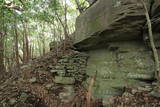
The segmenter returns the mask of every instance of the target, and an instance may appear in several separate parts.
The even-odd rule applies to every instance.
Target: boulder
[[[64,90],[66,91],[60,93],[59,96],[61,98],[62,102],[64,102],[68,103],[74,99],[75,95],[74,87],[72,86],[66,86],[68,85],[64,86]]]
[[[154,88],[150,94],[155,97],[160,98],[160,86],[158,86],[154,87]]]
[[[12,105],[16,104],[17,100],[16,102],[16,99],[13,98],[9,100],[9,105],[14,106]]]
[[[75,83],[75,79],[72,77],[66,77],[56,76],[54,80],[55,83],[59,84],[63,84],[67,85],[70,84],[74,84]]]
[[[145,19],[146,19],[144,10],[143,5],[139,0],[98,0],[97,3],[96,3],[78,17],[76,21],[75,43],[75,47],[79,49],[90,49],[95,48],[100,45],[104,45],[108,43],[106,42],[121,41],[129,40],[142,39],[141,35],[142,29],[146,21]],[[150,1],[146,0],[145,1],[145,2],[148,8],[149,11],[150,9]]]

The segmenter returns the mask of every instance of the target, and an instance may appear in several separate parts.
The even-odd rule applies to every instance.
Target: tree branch
[[[3,7],[5,7],[9,9],[13,9],[19,11],[23,11],[23,8],[20,7],[16,5],[11,2],[9,3],[5,3]]]
[[[148,11],[148,10],[144,1],[145,0],[141,0],[141,1],[143,4],[144,10],[145,8],[145,13],[147,21],[148,27],[149,38],[152,50],[154,59],[155,60],[155,64],[156,70],[155,75],[157,80],[160,81],[160,71],[159,60],[158,53],[156,47],[154,43],[153,33],[152,30],[152,26],[150,18]]]

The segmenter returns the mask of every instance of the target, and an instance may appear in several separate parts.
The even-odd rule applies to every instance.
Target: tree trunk
[[[64,31],[65,35],[65,39],[67,39],[69,34],[68,30],[67,17],[67,1],[65,0],[65,9],[64,7],[65,13],[65,26]]]
[[[15,34],[15,55],[16,65],[19,69],[20,62],[19,64],[19,52],[18,41],[18,37],[17,24],[17,19],[15,14],[15,16],[14,28]]]
[[[38,46],[37,46],[39,51],[39,55],[42,56],[42,53],[41,48],[42,48],[41,44],[41,40],[38,40],[41,38],[37,39]]]
[[[24,54],[26,55],[25,58],[25,62],[28,62],[30,58],[30,51],[29,46],[28,33],[28,27],[26,22],[24,21],[22,21],[23,26],[24,30],[24,39],[25,47],[24,51],[25,49]]]
[[[4,58],[4,35],[1,31],[0,33],[0,69],[1,73],[4,72],[5,72]]]
[[[31,58],[34,58],[34,52],[35,46],[33,42],[31,49]]]
[[[26,61],[26,52],[25,49],[26,51],[25,44],[25,36],[23,32],[23,63],[27,62]]]
[[[4,30],[4,13],[2,9],[0,12],[0,73],[2,73],[2,75],[5,71],[4,58],[4,35],[5,37]],[[1,74],[0,76],[2,76]]]
[[[159,58],[158,54],[154,41],[152,29],[152,26],[150,18],[146,4],[145,4],[144,0],[141,0],[142,3],[144,7],[145,11],[145,13],[147,21],[148,28],[149,38],[152,50],[155,63],[156,73],[155,71],[155,76],[158,81],[159,83],[160,81],[160,64],[159,66],[160,62],[159,64]]]
[[[45,42],[44,38],[42,41],[43,47],[43,55],[45,55],[46,51],[45,47],[46,48]]]
[[[67,49],[66,48],[66,44],[67,40],[69,37],[68,27],[67,22],[67,1],[65,0],[64,9],[64,13],[65,11],[64,16],[65,21],[63,22],[57,12],[55,10],[55,15],[56,15],[58,20],[62,26],[62,27],[64,31],[64,37],[65,37],[63,45],[63,50]]]

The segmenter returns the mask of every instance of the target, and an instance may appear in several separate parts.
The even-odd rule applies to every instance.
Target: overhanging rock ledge
[[[143,5],[139,0],[99,0],[89,8],[77,18],[76,22],[75,41],[74,46],[79,50],[83,51],[89,55],[89,59],[87,65],[87,73],[90,77],[94,76],[97,72],[96,80],[95,84],[93,88],[93,94],[96,99],[106,99],[111,96],[122,95],[124,87],[136,87],[151,84],[154,79],[154,74],[155,68],[154,61],[152,56],[152,52],[145,43],[148,40],[142,40],[147,34],[146,19],[144,10]],[[148,9],[150,14],[152,23],[153,25],[154,37],[158,53],[160,53],[159,47],[160,47],[159,35],[160,35],[160,27],[160,15],[157,10],[160,10],[160,0],[145,0]]]

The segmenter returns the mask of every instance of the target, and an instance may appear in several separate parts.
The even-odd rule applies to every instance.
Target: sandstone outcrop
[[[144,39],[144,37],[148,37],[148,30],[146,20],[145,11],[142,2],[139,0],[98,0],[98,1],[78,17],[76,22],[75,41],[74,45],[78,50],[86,52],[89,56],[86,73],[92,78],[96,74],[96,79],[95,84],[93,88],[93,94],[96,99],[106,99],[112,96],[122,95],[125,87],[137,87],[145,85],[150,85],[154,79],[155,65],[152,52],[147,42],[149,42],[148,38]],[[160,52],[159,48],[160,46],[159,42],[160,36],[160,13],[159,15],[160,8],[160,4],[159,0],[144,0],[151,18],[153,29],[154,38],[156,46],[158,53]],[[111,103],[109,102],[103,102],[106,103]],[[90,78],[89,77],[88,82]]]

